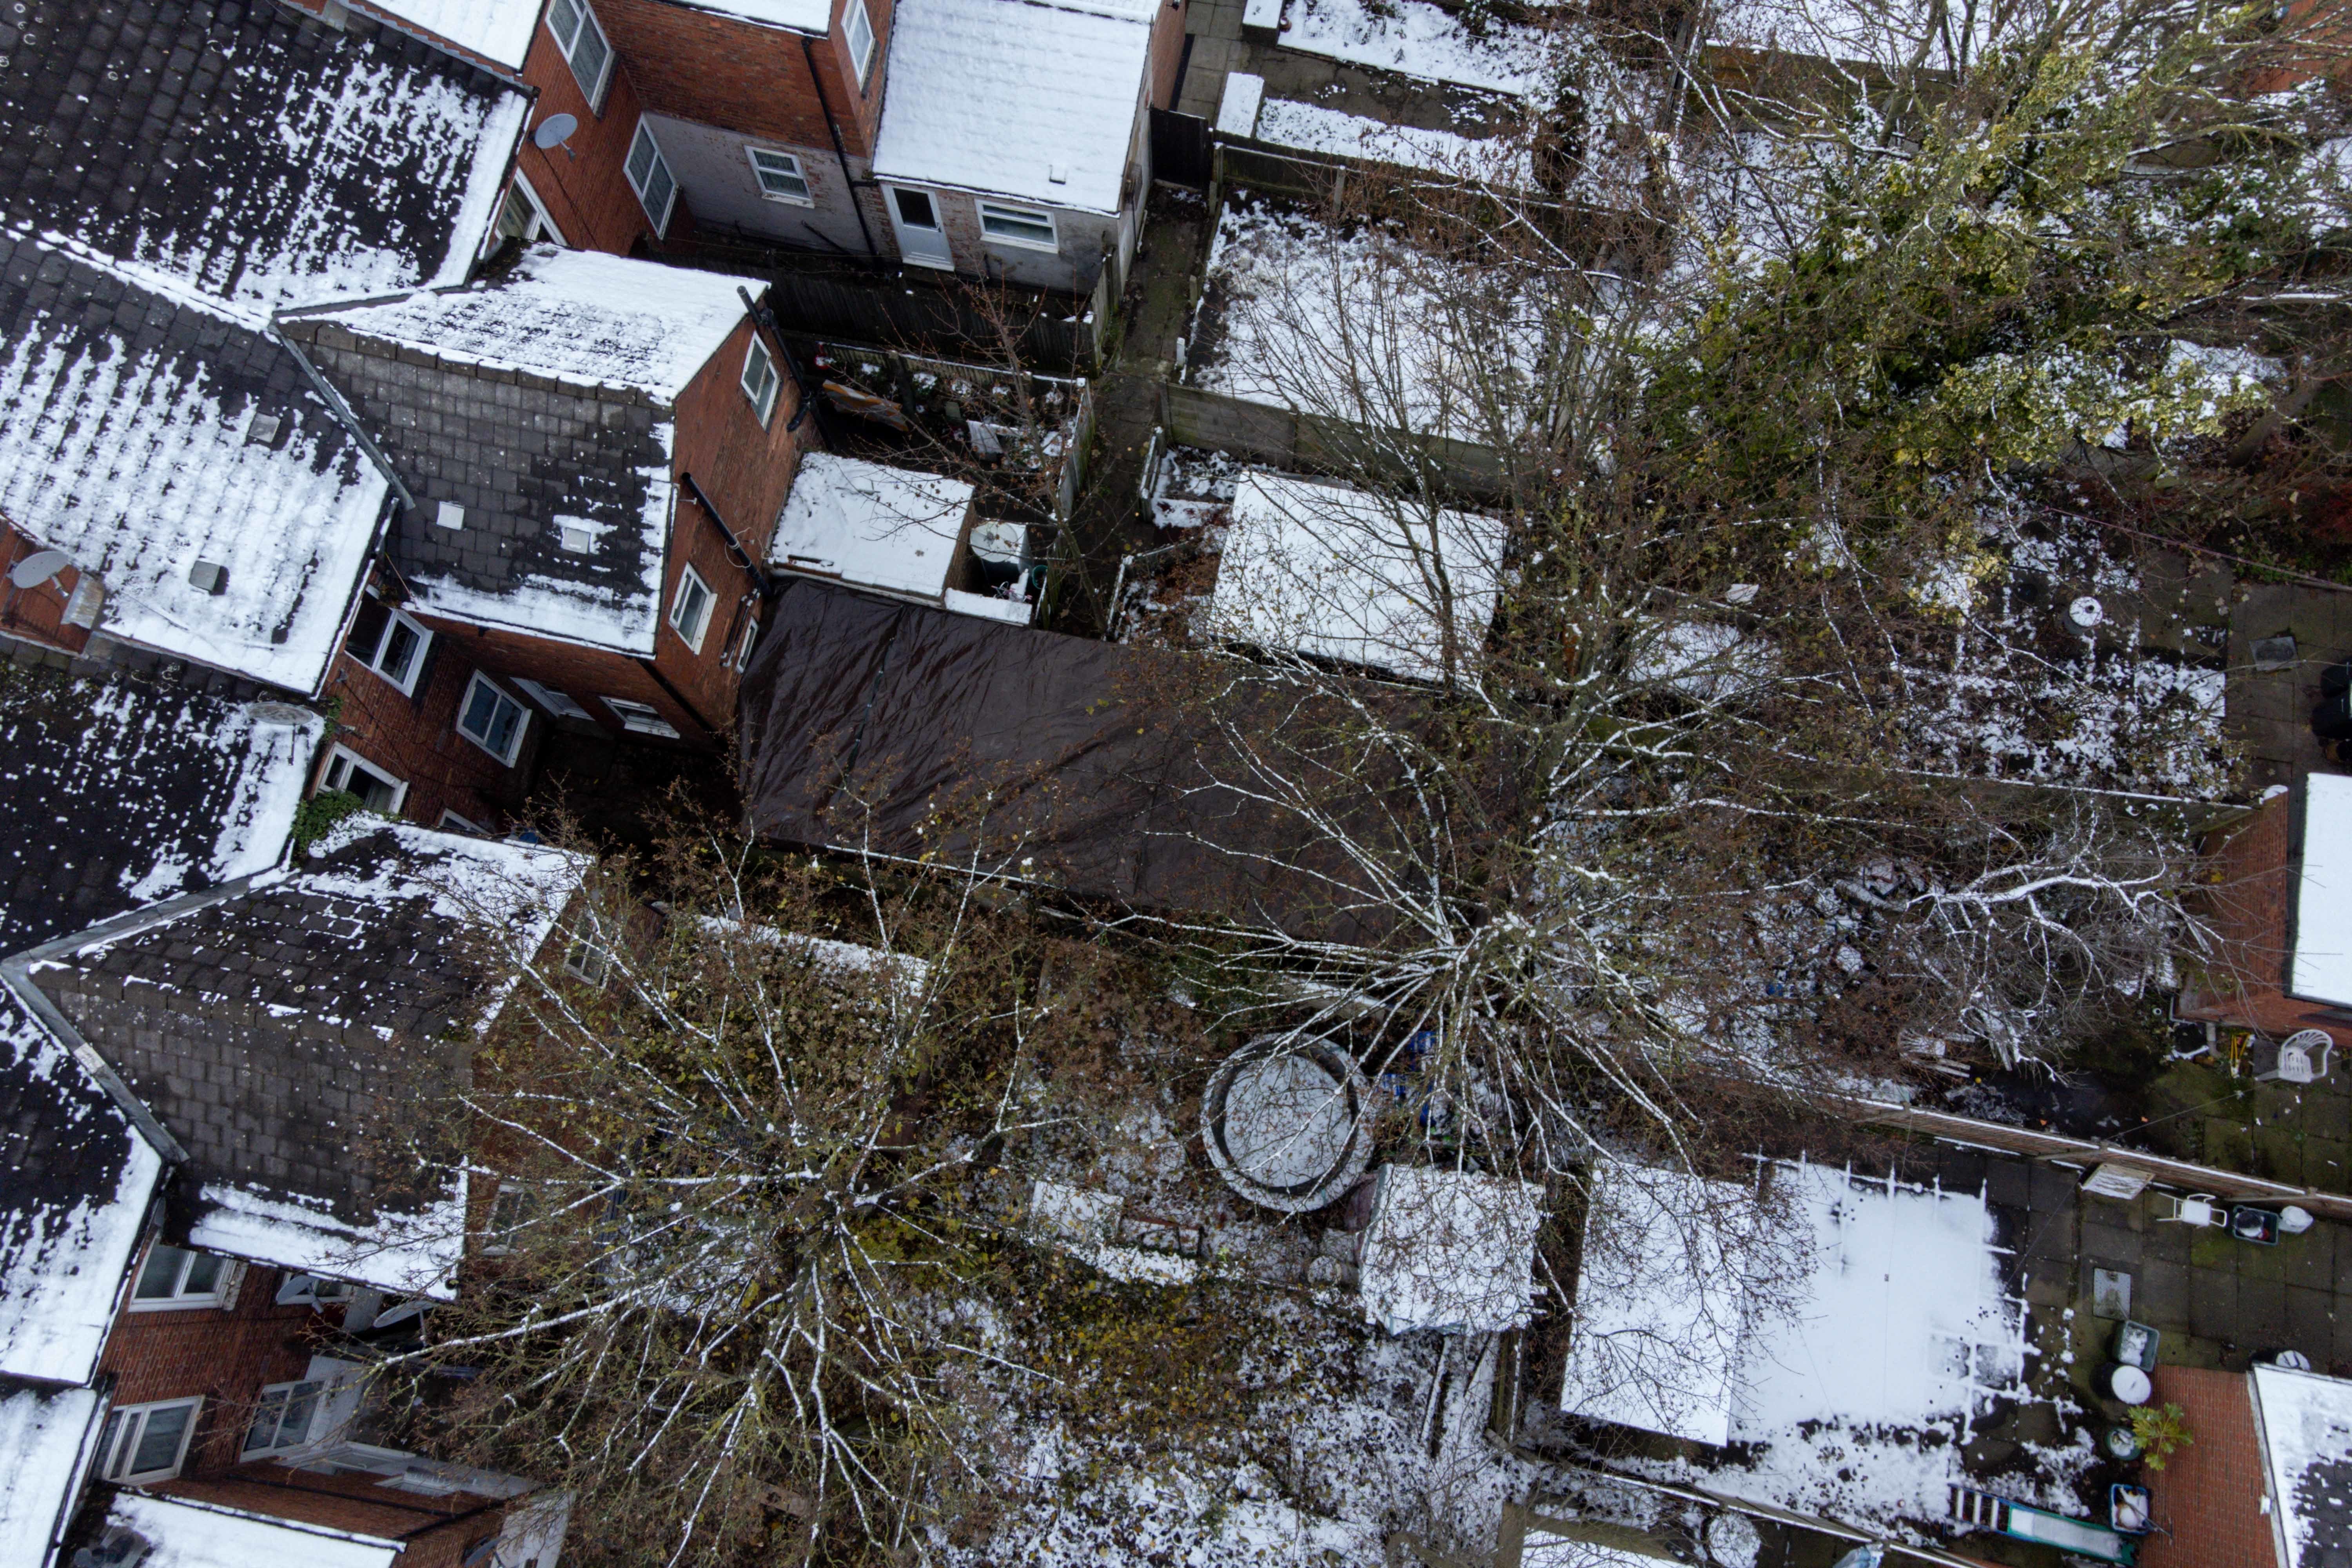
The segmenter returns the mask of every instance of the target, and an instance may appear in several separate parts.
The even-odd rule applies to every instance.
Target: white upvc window
[[[671,604],[667,623],[696,654],[701,653],[709,621],[714,595],[690,564],[682,567],[680,578]]]
[[[665,235],[677,193],[676,183],[651,132],[649,123],[641,118],[625,165],[625,175],[651,221],[656,238]]]
[[[325,1278],[305,1273],[289,1273],[281,1280],[275,1296],[276,1305],[305,1305],[317,1310],[331,1304],[350,1302],[356,1289],[347,1280]]]
[[[613,53],[586,0],[551,0],[545,23],[554,37],[593,112],[600,112],[604,90],[607,83]]]
[[[799,158],[794,154],[765,148],[747,145],[745,151],[763,195],[767,199],[800,205],[814,205],[813,194]]]
[[[523,1227],[536,1219],[540,1207],[538,1192],[520,1181],[501,1180],[491,1204],[488,1226],[480,1250],[484,1256],[508,1256],[513,1251],[517,1237]]]
[[[241,1458],[247,1458],[299,1448],[309,1443],[327,1384],[321,1381],[303,1381],[263,1386],[241,1450]]]
[[[740,378],[741,388],[752,405],[763,427],[768,423],[777,399],[780,379],[772,357],[756,331],[752,335]]]
[[[657,709],[641,701],[609,696],[601,699],[629,732],[671,739],[680,738],[678,730],[662,716]]]
[[[587,709],[565,693],[535,681],[521,678],[512,678],[512,684],[541,707],[558,718],[589,720],[592,716]]]
[[[605,984],[611,965],[611,945],[600,921],[592,910],[584,915],[567,947],[563,966],[567,973],[591,985],[601,988]]]
[[[347,792],[355,795],[370,809],[387,816],[398,813],[409,786],[343,746],[332,747],[321,780],[322,789]]]
[[[229,1272],[227,1260],[215,1256],[159,1244],[152,1246],[132,1290],[130,1310],[142,1311],[217,1306],[223,1300]]]
[[[499,219],[485,240],[486,254],[502,240],[514,237],[528,245],[550,240],[560,246],[569,245],[526,177],[518,170],[501,204]]]
[[[98,1452],[98,1474],[107,1481],[134,1485],[169,1479],[179,1473],[194,1430],[202,1399],[198,1397],[116,1407],[108,1415]]]
[[[759,616],[755,614],[747,617],[732,658],[733,667],[740,670],[747,667],[756,648],[760,626]]]
[[[870,69],[876,52],[876,34],[863,0],[845,0],[843,20],[844,34],[847,41],[857,83],[862,93],[869,84]]]
[[[529,711],[478,669],[471,677],[458,711],[456,727],[460,734],[506,765],[512,766],[527,728]]]
[[[371,668],[404,695],[413,695],[425,666],[425,654],[431,641],[431,632],[394,607],[369,597],[362,602],[346,648],[357,661]]]
[[[987,237],[1007,245],[1053,251],[1058,248],[1055,220],[1049,211],[1017,207],[983,200],[977,203],[982,227]]]
[[[481,837],[495,837],[488,829],[453,810],[445,809],[436,826],[441,831],[460,833]]]

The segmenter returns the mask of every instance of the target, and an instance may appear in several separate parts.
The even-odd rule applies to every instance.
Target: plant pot
[[[2100,1370],[2095,1381],[2098,1391],[2126,1405],[2136,1406],[2146,1405],[2152,1396],[2152,1384],[2147,1373],[2137,1367],[2122,1363],[2110,1363]]]
[[[2127,1426],[2118,1426],[2108,1428],[2104,1436],[2102,1447],[2107,1456],[2117,1460],[2132,1460],[2140,1455],[2140,1443],[2133,1429]]]

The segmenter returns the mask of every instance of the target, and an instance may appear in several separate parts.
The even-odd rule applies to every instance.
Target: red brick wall
[[[310,1307],[276,1305],[274,1298],[282,1276],[276,1270],[256,1265],[247,1268],[235,1308],[198,1307],[155,1311],[121,1311],[100,1362],[100,1373],[115,1373],[114,1405],[128,1405],[202,1395],[205,1400],[184,1467],[184,1475],[235,1464],[257,1391],[266,1384],[299,1380],[313,1353],[306,1336],[325,1321]]]
[[[572,247],[627,255],[640,237],[650,236],[650,225],[625,174],[625,162],[641,111],[625,53],[611,65],[600,114],[592,110],[543,20],[535,31],[522,72],[523,79],[541,92],[529,119],[534,128],[553,113],[571,113],[580,122],[566,149],[541,150],[526,135],[517,162],[560,231]],[[610,42],[621,48],[609,23],[607,2],[594,6]],[[679,220],[673,218],[672,234],[679,233]]]
[[[774,366],[782,385],[767,427],[763,429],[740,383],[753,329],[748,316],[679,395],[676,405],[675,462],[679,474],[690,474],[749,549],[761,554],[784,503],[805,442],[816,439],[814,418],[802,424],[798,431],[788,429],[800,408],[800,393],[780,358]]]
[[[2295,1001],[2284,994],[2293,846],[2291,798],[2282,795],[2256,809],[2239,826],[2217,833],[2205,846],[2211,865],[2198,900],[2222,942],[2216,958],[2185,984],[2179,1004],[2179,1016],[2257,1029],[2275,1037],[2315,1026],[2326,1028],[2340,1047],[2352,1050],[2352,1027],[2332,1019],[2316,1005]]]
[[[2168,1456],[2162,1469],[2147,1473],[2156,1531],[2145,1540],[2139,1560],[2141,1568],[2268,1568],[2279,1561],[2272,1522],[2261,1507],[2266,1490],[2247,1374],[2164,1365],[2153,1373],[2157,1401],[2180,1405],[2193,1442]]]
[[[394,1562],[396,1568],[458,1568],[467,1545],[499,1532],[504,1518],[503,1507],[469,1493],[428,1497],[383,1486],[379,1477],[362,1474],[318,1475],[265,1462],[240,1468],[224,1476],[170,1481],[152,1489],[163,1494],[223,1505],[280,1519],[408,1542]]]
[[[1151,103],[1160,109],[1172,109],[1177,84],[1177,75],[1181,60],[1188,10],[1186,0],[1177,0],[1172,4],[1163,4],[1155,19],[1150,58]]]
[[[835,0],[835,30],[809,47],[824,83],[821,103],[800,35],[662,0],[597,0],[598,13],[625,62],[642,106],[656,112],[815,149],[833,145],[824,110],[829,105],[845,150],[853,157],[869,156],[877,129],[887,57],[888,0],[867,0],[878,46],[866,87],[860,91],[839,26],[840,6],[856,0]]]
[[[401,815],[429,826],[437,826],[445,810],[453,811],[482,828],[503,829],[509,811],[520,806],[533,752],[543,734],[543,725],[536,721],[511,768],[456,732],[457,713],[475,667],[463,654],[463,641],[435,632],[425,678],[413,696],[405,696],[376,672],[343,653],[337,655],[325,692],[341,701],[329,745],[341,744],[409,785]],[[319,763],[323,771],[328,749],[323,747]]]
[[[714,736],[635,658],[606,649],[592,648],[501,628],[479,627],[422,616],[416,618],[463,648],[463,657],[499,678],[527,678],[565,693],[590,711],[592,718],[614,737],[661,742],[657,738],[629,735],[598,699],[607,695],[650,704],[678,730],[685,742],[706,746],[716,743]]]

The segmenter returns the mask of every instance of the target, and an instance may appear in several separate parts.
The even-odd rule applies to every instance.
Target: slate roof
[[[282,854],[323,726],[316,716],[248,704],[141,680],[73,680],[45,670],[0,666],[0,954],[10,953],[155,900],[258,871]]]
[[[153,268],[223,299],[259,310],[460,279],[488,228],[528,107],[525,96],[457,58],[352,11],[342,31],[265,0],[34,0],[0,19],[0,212],[14,226],[67,234],[113,258]]]
[[[289,321],[284,327],[351,403],[420,505],[400,515],[390,552],[425,612],[642,655],[653,652],[672,498],[673,400],[743,318],[739,279],[579,252],[531,252],[506,278],[466,289]],[[463,507],[462,527],[441,526],[441,502]],[[564,525],[585,532],[586,551],[564,548]]]
[[[578,875],[571,857],[359,816],[326,837],[296,875],[269,873],[235,892],[41,952],[32,979],[187,1152],[185,1178],[196,1195],[186,1241],[206,1250],[361,1280],[391,1290],[444,1290],[462,1248],[464,1183],[422,1167],[400,1139],[420,1128],[404,1110],[416,1096],[446,1094],[466,1071],[468,1022],[498,996],[496,972],[543,941]]]
[[[107,595],[97,629],[119,638],[298,692],[321,685],[363,568],[389,485],[310,384],[295,359],[257,324],[176,288],[163,292],[101,260],[0,232],[0,514],[101,580]],[[225,568],[225,578],[204,584],[192,576],[201,562]]]

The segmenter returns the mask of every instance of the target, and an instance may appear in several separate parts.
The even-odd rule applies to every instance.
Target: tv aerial
[[[559,112],[549,116],[539,124],[532,133],[533,143],[544,152],[562,145],[569,157],[576,158],[576,153],[568,146],[568,140],[578,129],[578,121],[574,115]]]

